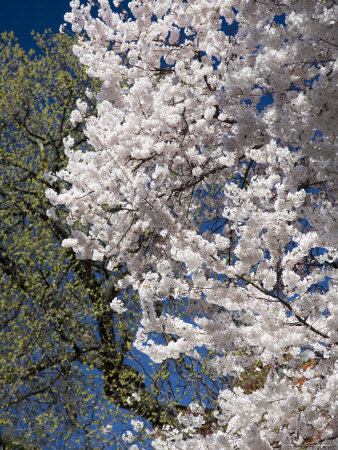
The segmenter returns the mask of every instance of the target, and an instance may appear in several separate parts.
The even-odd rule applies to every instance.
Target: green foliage
[[[126,428],[131,415],[137,415],[157,426],[176,424],[177,406],[189,391],[189,401],[212,402],[219,385],[213,380],[208,370],[192,358],[168,361],[158,366],[144,366],[144,360],[130,351],[139,320],[138,298],[131,290],[123,295],[128,311],[119,316],[114,314],[109,306],[111,299],[122,294],[115,288],[117,278],[126,275],[121,267],[114,273],[107,272],[104,262],[77,260],[72,250],[61,248],[61,241],[72,234],[61,210],[58,222],[49,218],[45,211],[50,207],[44,195],[46,189],[52,187],[60,193],[65,186],[57,179],[53,182],[46,172],[56,172],[65,166],[66,160],[63,151],[63,139],[70,134],[75,140],[75,148],[82,149],[86,146],[82,123],[72,128],[69,118],[78,98],[82,100],[86,89],[97,91],[100,82],[90,80],[71,51],[73,39],[64,35],[47,33],[35,35],[37,50],[27,53],[21,48],[13,34],[2,34],[0,41],[0,161],[1,165],[0,192],[0,432],[2,436],[9,435],[14,448],[104,448],[119,447],[117,433]],[[166,306],[170,312],[178,315],[180,306],[169,299]],[[102,433],[104,425],[116,423],[114,435]],[[95,100],[86,98],[89,115],[95,110]],[[161,336],[169,341],[175,336]]]
[[[1,346],[0,375],[0,426],[28,445],[36,441],[49,447],[51,439],[89,445],[98,446],[97,436],[104,445],[100,429],[107,420],[115,411],[102,395],[101,366],[102,339],[98,330],[98,320],[114,323],[106,299],[104,308],[103,299],[107,286],[111,281],[103,266],[77,261],[72,252],[61,248],[60,241],[71,232],[63,221],[55,223],[47,217],[46,211],[49,206],[43,193],[50,186],[44,172],[61,170],[65,163],[62,141],[71,132],[79,146],[85,145],[81,126],[71,130],[69,118],[77,99],[82,97],[86,87],[96,89],[71,52],[72,40],[65,35],[51,35],[48,31],[44,35],[36,35],[37,52],[25,53],[12,34],[2,34],[0,46],[0,158],[1,165],[0,200],[0,336]],[[89,105],[92,111],[95,107],[95,103]]]

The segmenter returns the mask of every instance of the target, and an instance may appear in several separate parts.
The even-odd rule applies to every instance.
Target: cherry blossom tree
[[[75,33],[86,33],[87,38],[80,37],[74,51],[90,76],[102,80],[102,89],[94,95],[99,102],[97,114],[86,118],[86,102],[79,101],[71,119],[74,125],[84,120],[90,151],[73,151],[73,138],[65,139],[65,151],[69,159],[68,167],[57,175],[69,184],[69,189],[59,194],[51,189],[46,192],[52,206],[48,213],[53,218],[56,208],[66,207],[73,232],[62,244],[73,249],[79,259],[106,261],[109,270],[120,264],[129,273],[118,282],[120,290],[132,288],[138,292],[143,316],[133,345],[157,363],[186,355],[202,359],[205,349],[213,352],[207,363],[212,373],[229,377],[231,389],[221,390],[207,434],[197,434],[205,420],[204,405],[195,403],[179,417],[180,427],[165,427],[154,436],[154,448],[220,448],[249,449],[325,447],[334,448],[337,437],[337,374],[335,365],[337,336],[337,254],[335,246],[337,234],[335,146],[337,61],[336,24],[338,9],[336,1],[294,0],[213,0],[153,0],[128,2],[99,0],[98,14],[78,0],[71,1],[72,11],[65,16]],[[126,307],[118,297],[110,305],[118,314]],[[184,311],[176,316],[168,306],[175,301]]]

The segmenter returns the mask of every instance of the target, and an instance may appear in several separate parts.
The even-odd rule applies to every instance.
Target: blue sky
[[[34,44],[30,34],[33,29],[38,32],[43,32],[46,28],[50,28],[55,32],[59,31],[59,26],[64,22],[63,17],[66,12],[70,10],[69,4],[71,0],[0,0],[1,11],[0,18],[0,32],[9,31],[14,31],[19,40],[21,45],[27,50],[31,48]]]

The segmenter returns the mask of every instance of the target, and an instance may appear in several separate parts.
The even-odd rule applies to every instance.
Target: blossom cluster
[[[262,388],[249,393],[239,387],[220,393],[213,432],[203,438],[192,434],[189,440],[181,430],[171,430],[153,442],[159,448],[177,448],[201,448],[274,448],[294,448],[315,439],[327,446],[334,445],[333,422],[337,412],[337,373],[334,366],[337,339],[337,216],[335,210],[336,176],[335,165],[337,70],[335,34],[338,8],[334,1],[294,0],[258,2],[253,0],[135,0],[128,3],[128,11],[112,9],[107,0],[99,0],[98,16],[91,15],[91,4],[84,6],[73,0],[66,18],[75,33],[86,32],[74,50],[90,76],[102,79],[102,89],[95,94],[98,102],[97,115],[86,118],[86,135],[92,151],[73,151],[71,138],[64,143],[69,160],[67,169],[58,173],[71,187],[60,194],[50,190],[46,193],[54,207],[66,206],[75,232],[63,245],[74,249],[78,257],[105,260],[111,270],[119,263],[128,268],[128,275],[118,282],[121,289],[131,286],[139,293],[143,316],[134,346],[158,362],[193,352],[201,346],[219,354],[209,362],[211,370],[237,378],[257,361],[271,369]],[[184,304],[189,320],[171,316],[165,308],[169,297]],[[155,331],[177,336],[165,346],[148,337]],[[301,370],[304,347],[317,364],[306,373]],[[71,118],[74,124],[83,120],[86,105],[79,103]],[[192,413],[190,430],[197,430],[201,424]],[[122,313],[124,307],[117,299],[112,307]],[[285,355],[300,363],[286,362]],[[159,314],[156,307],[159,303],[164,305]]]

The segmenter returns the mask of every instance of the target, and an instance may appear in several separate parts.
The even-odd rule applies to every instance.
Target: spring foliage
[[[86,87],[93,85],[71,52],[72,40],[66,36],[47,33],[35,35],[36,51],[25,52],[12,33],[0,35],[0,153],[1,171],[0,194],[0,306],[1,310],[0,329],[1,350],[0,371],[0,430],[3,438],[10,434],[12,447],[5,441],[7,448],[40,448],[62,438],[64,443],[81,443],[94,440],[107,415],[111,417],[112,412],[100,395],[100,378],[93,370],[94,355],[99,353],[99,341],[95,334],[95,312],[89,298],[99,297],[100,289],[92,290],[91,269],[80,266],[71,253],[61,248],[60,242],[67,233],[67,228],[51,222],[46,213],[48,203],[44,196],[45,189],[50,185],[46,177],[49,170],[58,170],[65,165],[66,159],[62,149],[62,139],[73,130],[68,118]],[[77,146],[83,145],[83,132],[80,125],[73,133]],[[91,414],[98,404],[102,411],[93,418]]]
[[[88,40],[81,38],[73,50],[91,77],[101,79],[97,113],[85,118],[87,102],[79,102],[71,117],[73,125],[84,121],[90,151],[73,150],[73,138],[65,139],[65,150],[69,160],[67,168],[57,174],[71,186],[60,194],[50,188],[46,194],[53,205],[50,216],[62,205],[69,209],[68,223],[73,226],[73,234],[63,241],[63,246],[74,250],[78,258],[106,262],[110,271],[120,263],[129,273],[117,283],[120,290],[133,288],[139,296],[143,316],[133,344],[157,363],[186,356],[202,358],[204,349],[214,353],[207,363],[211,371],[234,379],[232,389],[220,390],[212,415],[214,420],[202,438],[195,433],[205,424],[204,403],[191,405],[191,413],[180,414],[180,425],[165,428],[153,441],[156,448],[232,448],[236,449],[301,448],[310,445],[335,446],[337,410],[337,375],[335,368],[337,333],[336,249],[337,217],[335,212],[336,174],[334,164],[336,132],[335,98],[337,94],[336,27],[338,8],[334,1],[295,0],[258,2],[254,0],[163,0],[131,1],[124,10],[116,0],[112,9],[107,0],[99,0],[98,17],[91,13],[91,7],[74,0],[66,17],[75,33],[85,32]],[[167,307],[174,299],[185,312],[177,316]],[[127,306],[116,298],[111,307],[121,313]],[[259,382],[253,382],[255,373],[260,373]],[[164,333],[173,339],[159,340]]]

